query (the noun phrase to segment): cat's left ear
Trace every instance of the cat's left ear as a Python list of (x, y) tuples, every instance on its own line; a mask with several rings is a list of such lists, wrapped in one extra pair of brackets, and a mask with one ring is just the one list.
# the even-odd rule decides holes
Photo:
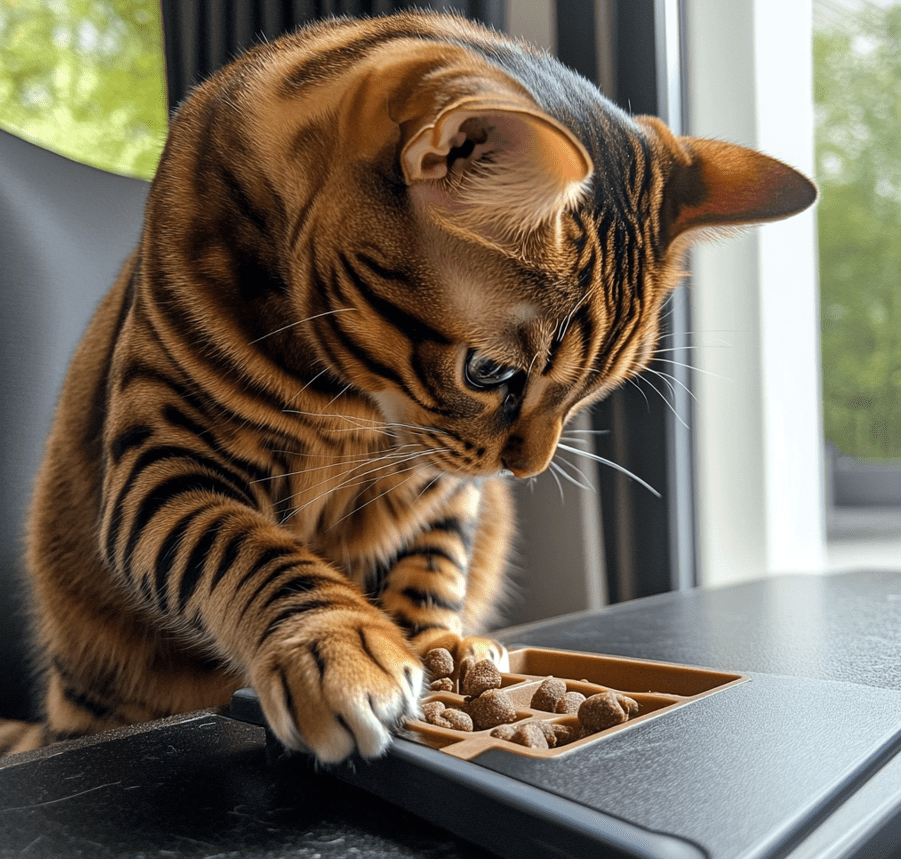
[[(717, 140), (688, 137), (675, 137), (657, 120), (652, 120), (660, 138), (676, 157), (663, 192), (663, 218), (670, 241), (689, 231), (707, 228), (738, 226), (779, 220), (797, 214), (810, 206), (817, 198), (817, 187), (800, 172), (778, 160), (746, 147)], [(647, 118), (642, 118), (644, 124), (649, 124)]]

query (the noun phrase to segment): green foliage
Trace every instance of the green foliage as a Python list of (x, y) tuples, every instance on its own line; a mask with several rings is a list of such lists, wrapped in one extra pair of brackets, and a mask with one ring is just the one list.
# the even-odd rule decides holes
[(111, 171), (147, 178), (153, 175), (165, 139), (167, 119), (161, 25), (158, 0), (4, 0), (0, 5), (0, 127), (71, 158)]
[(849, 17), (840, 25), (814, 34), (815, 99), (817, 114), (817, 178), (820, 186), (819, 229), (825, 436), (843, 452), (859, 457), (901, 458), (901, 3), (884, 8), (870, 6), (856, 18)]

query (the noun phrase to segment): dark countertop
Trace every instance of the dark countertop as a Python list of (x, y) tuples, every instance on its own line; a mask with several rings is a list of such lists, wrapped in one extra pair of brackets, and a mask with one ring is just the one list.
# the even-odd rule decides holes
[[(150, 723), (0, 761), (0, 857), (212, 857), (336, 859), (340, 857), (425, 857), (488, 859), (489, 853), (370, 794), (296, 761), (268, 766), (263, 729), (208, 712)], [(848, 696), (872, 686), (882, 725), (891, 725), (893, 697), (901, 686), (901, 573), (866, 572), (825, 577), (790, 576), (727, 587), (665, 594), (586, 613), (502, 631), (506, 643), (632, 656), (777, 677), (774, 689), (794, 676), (809, 684), (821, 681)], [(901, 761), (895, 756), (860, 787), (860, 779), (817, 818), (817, 829), (790, 844), (792, 858), (852, 856), (861, 843), (883, 847), (872, 855), (889, 856), (901, 834)], [(694, 705), (648, 724), (645, 735), (653, 737), (704, 709)], [(834, 852), (849, 830), (863, 829), (846, 853)], [(624, 749), (639, 746), (639, 727), (616, 743)], [(727, 692), (704, 699), (711, 710), (728, 705)], [(445, 799), (438, 791), (423, 801), (440, 805)], [(754, 691), (754, 681), (739, 688), (744, 696)], [(832, 720), (832, 738), (842, 734)], [(855, 754), (850, 741), (844, 754)]]

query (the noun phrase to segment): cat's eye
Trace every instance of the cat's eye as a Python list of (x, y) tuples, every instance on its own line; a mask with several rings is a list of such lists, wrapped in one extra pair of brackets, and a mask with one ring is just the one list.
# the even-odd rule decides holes
[(481, 389), (496, 387), (508, 381), (521, 371), (516, 368), (499, 364), (492, 359), (476, 350), (469, 350), (464, 367), (464, 373), (467, 383), (474, 388)]

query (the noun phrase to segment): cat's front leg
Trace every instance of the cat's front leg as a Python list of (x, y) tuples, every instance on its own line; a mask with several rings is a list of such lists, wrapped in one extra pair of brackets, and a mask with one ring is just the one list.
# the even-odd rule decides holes
[(163, 480), (131, 481), (121, 494), (126, 503), (108, 504), (104, 537), (108, 562), (160, 629), (182, 630), (238, 670), (258, 692), (266, 718), (279, 740), (289, 748), (308, 748), (324, 763), (342, 760), (357, 750), (365, 757), (375, 757), (385, 750), (394, 729), (417, 712), (423, 679), (422, 665), (402, 632), (347, 577), (251, 506), (251, 491), (207, 473), (192, 458), (170, 455), (164, 462), (170, 476)]
[(381, 575), (376, 589), (378, 602), (407, 633), (416, 652), (422, 657), (431, 649), (441, 647), (448, 649), (458, 662), (466, 656), (490, 659), (505, 671), (508, 663), (506, 648), (499, 642), (479, 634), (493, 616), (504, 593), (504, 577), (513, 528), (514, 514), (512, 500), (506, 484), (499, 478), (468, 483), (451, 496), (431, 518), (425, 528), (410, 541)]

